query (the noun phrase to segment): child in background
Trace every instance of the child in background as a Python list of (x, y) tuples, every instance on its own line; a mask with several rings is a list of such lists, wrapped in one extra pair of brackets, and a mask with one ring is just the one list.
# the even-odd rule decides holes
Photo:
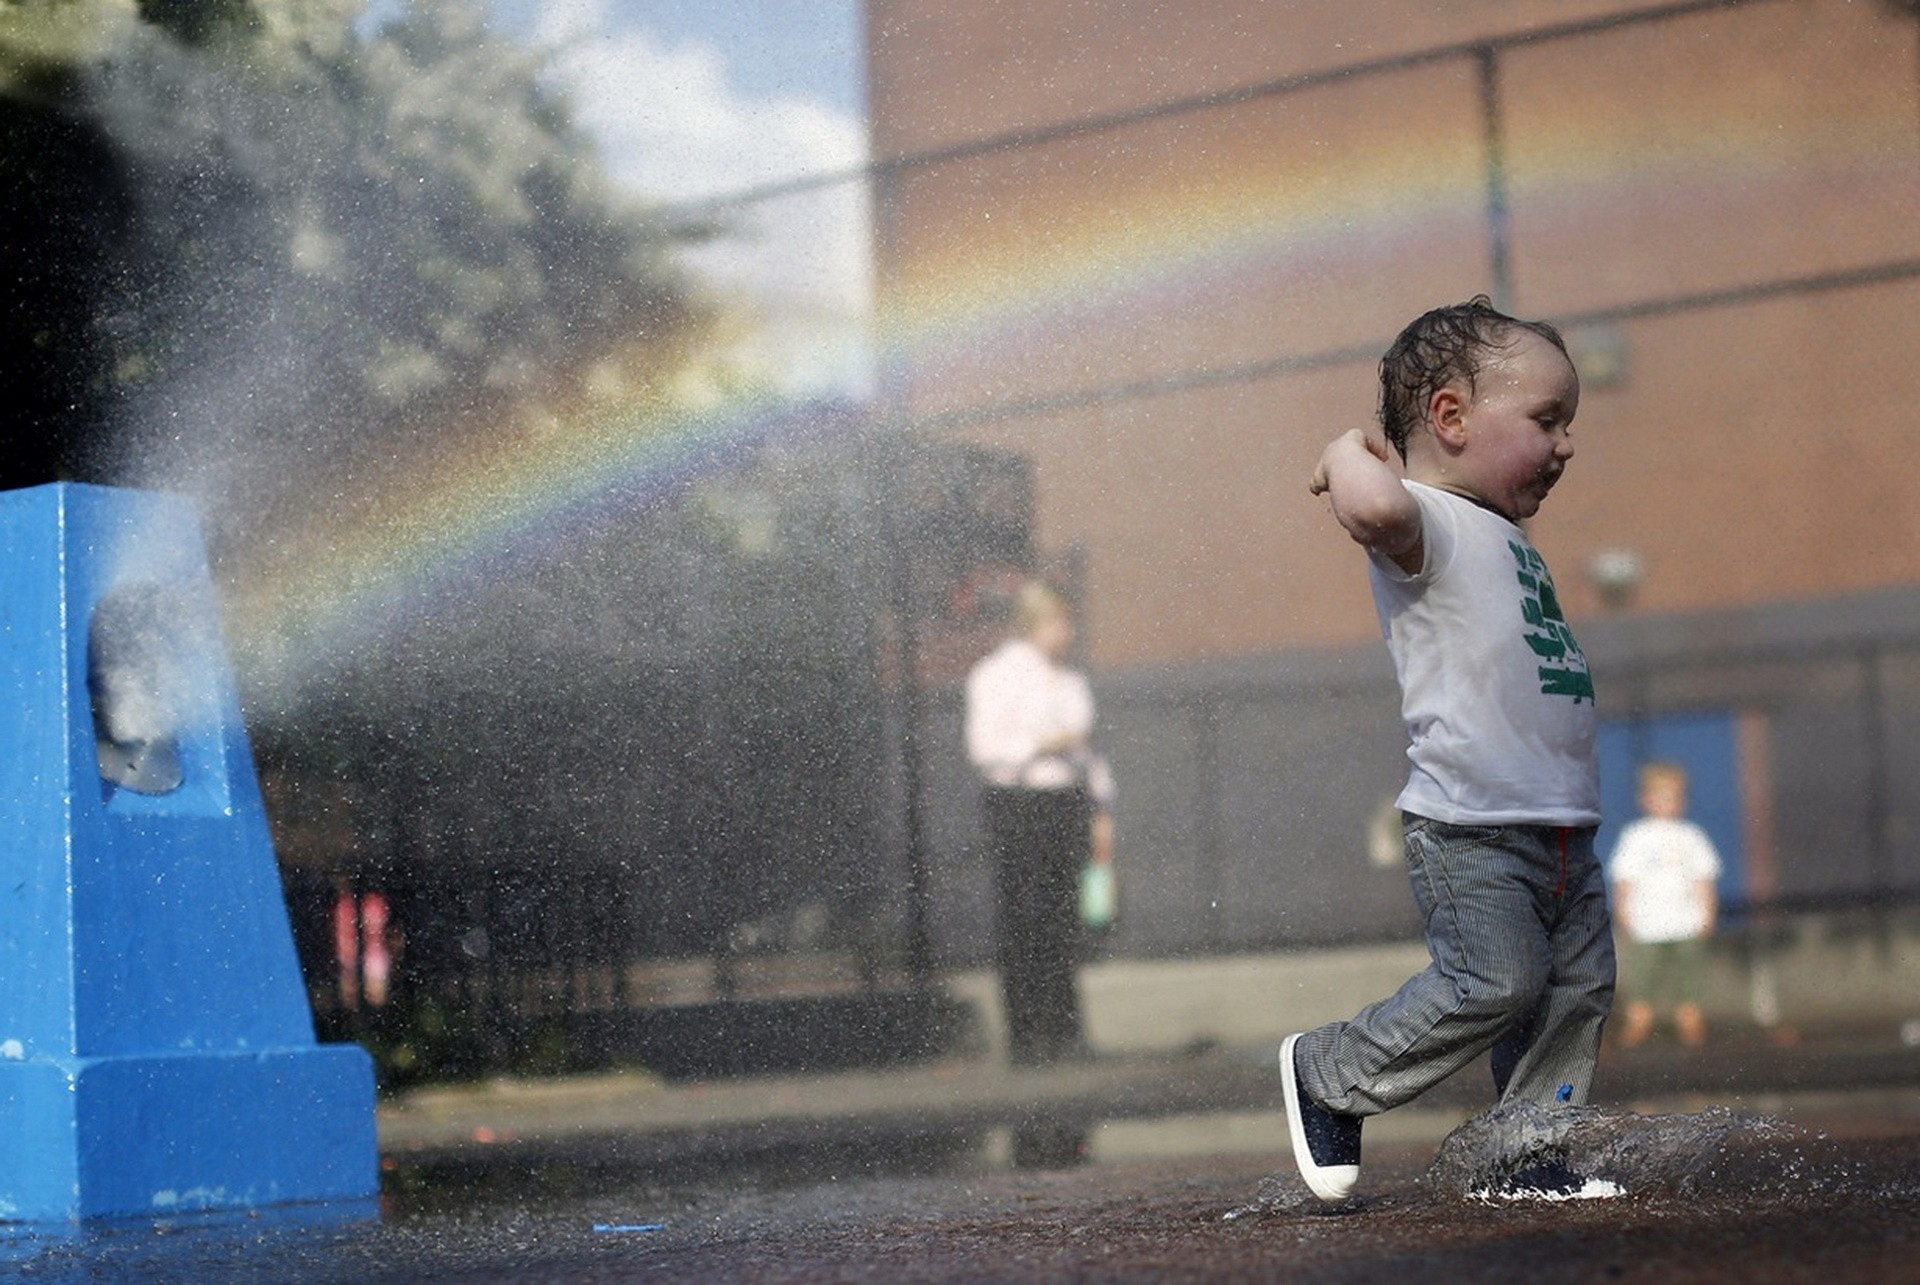
[[(1358, 1180), (1362, 1119), (1412, 1099), (1491, 1048), (1496, 1090), (1504, 1101), (1585, 1102), (1611, 1001), (1614, 962), (1604, 880), (1592, 848), (1600, 816), (1592, 682), (1585, 658), (1569, 631), (1544, 562), (1520, 523), (1534, 516), (1574, 452), (1568, 433), (1579, 399), (1578, 379), (1559, 334), (1549, 325), (1507, 317), (1483, 298), (1426, 313), (1404, 329), (1381, 362), (1380, 435), (1355, 428), (1325, 447), (1309, 488), (1329, 498), (1335, 519), (1367, 552), (1375, 602), (1400, 684), (1412, 771), (1399, 799), (1405, 855), (1432, 962), (1397, 991), (1351, 1018), (1287, 1038), (1280, 1051), (1283, 1088), (1296, 1161), (1311, 1190), (1326, 1202), (1346, 1200)], [(1389, 445), (1404, 463), (1404, 479), (1390, 461)]]
[(1623, 829), (1610, 861), (1614, 916), (1626, 943), (1622, 953), (1629, 998), (1619, 1044), (1631, 1048), (1644, 1042), (1652, 1032), (1660, 1008), (1671, 1009), (1679, 1039), (1690, 1048), (1705, 1043), (1705, 1023), (1698, 997), (1706, 937), (1713, 931), (1717, 915), (1716, 881), (1722, 868), (1718, 853), (1704, 830), (1686, 817), (1688, 779), (1684, 768), (1672, 762), (1651, 762), (1640, 768), (1638, 801), (1644, 815)]

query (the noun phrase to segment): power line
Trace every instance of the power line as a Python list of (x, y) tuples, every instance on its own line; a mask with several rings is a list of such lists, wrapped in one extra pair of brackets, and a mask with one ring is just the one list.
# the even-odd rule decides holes
[[(838, 170), (784, 180), (670, 208), (671, 215), (710, 217), (721, 211), (858, 182), (874, 182), (884, 207), (901, 178), (918, 169), (1127, 129), (1134, 126), (1453, 61), (1472, 61), (1478, 70), (1487, 161), (1490, 273), (1499, 303), (1509, 306), (1512, 284), (1498, 59), (1503, 53), (1721, 11), (1777, 3), (1781, 0), (1683, 0), (1665, 5), (1446, 44), (1083, 117), (1053, 125), (1016, 129)], [(1390, 340), (1186, 370), (906, 417), (905, 427), (925, 433), (1040, 417), (1207, 388), (1254, 382), (1375, 360)], [(1919, 279), (1920, 260), (1896, 262), (1605, 306), (1553, 317), (1564, 328), (1605, 325)]]
[(1576, 39), (1625, 28), (1651, 25), (1707, 12), (1777, 3), (1782, 0), (1686, 0), (1678, 3), (1459, 42), (1280, 77), (1243, 86), (1179, 96), (1121, 110), (1094, 114), (1050, 125), (1021, 128), (838, 169), (771, 182), (708, 198), (669, 205), (666, 214), (689, 216), (786, 197), (996, 153), (1023, 150), (1071, 139), (1122, 130), (1136, 125), (1298, 93), (1357, 79), (1388, 75), (1455, 60), (1483, 60), (1511, 50)]

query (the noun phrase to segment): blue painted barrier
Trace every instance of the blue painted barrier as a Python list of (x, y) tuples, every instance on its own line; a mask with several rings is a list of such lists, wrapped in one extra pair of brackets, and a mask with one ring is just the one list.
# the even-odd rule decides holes
[(293, 945), (261, 797), (224, 647), (197, 517), (188, 501), (149, 493), (63, 483), (0, 494), (0, 1220), (46, 1221), (367, 1198), (378, 1189), (372, 1062), (358, 1046), (317, 1044)]

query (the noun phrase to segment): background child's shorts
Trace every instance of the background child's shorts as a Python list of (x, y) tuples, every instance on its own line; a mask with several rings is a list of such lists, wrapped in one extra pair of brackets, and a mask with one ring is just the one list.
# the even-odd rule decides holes
[(1706, 955), (1706, 937), (1657, 942), (1621, 941), (1623, 990), (1627, 998), (1643, 1000), (1658, 1005), (1670, 1005), (1682, 1002), (1698, 1002)]

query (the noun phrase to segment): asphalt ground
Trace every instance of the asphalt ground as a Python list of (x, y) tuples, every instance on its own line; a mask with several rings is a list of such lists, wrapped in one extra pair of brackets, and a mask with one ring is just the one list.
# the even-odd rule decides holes
[(884, 1072), (671, 1085), (637, 1073), (555, 1081), (500, 1082), (417, 1091), (381, 1107), (383, 1193), (377, 1207), (266, 1211), (15, 1235), (0, 1246), (0, 1267), (29, 1280), (488, 1281), (839, 1281), (1116, 1280), (1497, 1281), (1914, 1279), (1920, 1251), (1920, 1054), (1891, 1031), (1847, 1031), (1782, 1043), (1734, 1032), (1695, 1052), (1663, 1044), (1606, 1054), (1595, 1102), (1667, 1121), (1698, 1145), (1682, 1183), (1669, 1175), (1613, 1199), (1480, 1201), (1435, 1181), (1432, 1166), (1446, 1136), (1489, 1104), (1483, 1068), (1470, 1068), (1417, 1103), (1369, 1122), (1361, 1196), (1337, 1212), (1319, 1206), (1292, 1173), (1270, 1048), (1212, 1048), (1018, 1071), (983, 1058)]

